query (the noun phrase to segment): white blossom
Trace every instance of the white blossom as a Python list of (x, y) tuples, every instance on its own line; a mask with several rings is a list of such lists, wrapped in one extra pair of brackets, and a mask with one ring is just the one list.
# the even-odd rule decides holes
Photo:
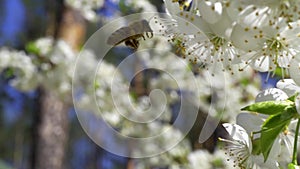
[(254, 26), (260, 27), (263, 26), (270, 24), (275, 24), (279, 21), (277, 20), (283, 19), (286, 23), (293, 22), (299, 20), (300, 12), (300, 4), (298, 1), (290, 0), (267, 0), (263, 1), (253, 0), (242, 0), (241, 2), (237, 1), (234, 2), (238, 3), (239, 9), (240, 10), (239, 17), (239, 23), (249, 26), (253, 27)]
[(12, 74), (13, 78), (10, 82), (12, 85), (20, 89), (21, 90), (26, 90), (24, 91), (32, 90), (36, 87), (39, 81), (39, 77), (36, 73), (37, 71), (36, 67), (33, 62), (32, 57), (25, 54), (25, 52), (13, 50), (11, 50), (7, 48), (1, 48), (0, 51), (0, 71), (11, 71), (6, 73)]
[(103, 0), (66, 0), (66, 4), (80, 11), (85, 18), (86, 19), (90, 21), (97, 21), (97, 15), (96, 10), (103, 6), (104, 2)]
[[(294, 134), (295, 125), (296, 121), (292, 121), (290, 125), (284, 131), (279, 134), (278, 138), (276, 138), (271, 149), (271, 151), (266, 162), (264, 162), (262, 155), (254, 156), (255, 162), (257, 165), (263, 168), (275, 168), (278, 166), (285, 167), (291, 160), (293, 149), (293, 145), (295, 133)], [(242, 113), (237, 116), (237, 124), (241, 126), (245, 129), (248, 134), (252, 136), (252, 139), (256, 139), (260, 138), (260, 134), (261, 128), (263, 124), (268, 116), (259, 114), (251, 113)]]
[(180, 53), (182, 53), (183, 57), (194, 63), (197, 63), (206, 67), (214, 74), (214, 67), (221, 67), (225, 70), (230, 70), (232, 69), (231, 65), (234, 63), (238, 63), (240, 62), (239, 58), (238, 60), (239, 54), (238, 50), (233, 46), (229, 38), (232, 30), (233, 22), (230, 17), (226, 10), (224, 12), (220, 12), (219, 15), (218, 22), (207, 19), (205, 17), (194, 12), (189, 12), (178, 10), (174, 5), (177, 3), (172, 3), (166, 0), (166, 6), (170, 14), (173, 14), (170, 17), (162, 18), (155, 17), (156, 21), (155, 22), (161, 25), (161, 30), (158, 31), (164, 36), (169, 37), (171, 41), (178, 41), (177, 47), (179, 48)]
[[(296, 83), (297, 83), (299, 87), (300, 85), (300, 61), (299, 59), (297, 60), (295, 59), (291, 64), (290, 72), (290, 76), (295, 82)], [(300, 54), (298, 54), (298, 56), (296, 58), (300, 58)]]
[(238, 24), (235, 25), (232, 32), (231, 39), (234, 45), (245, 52), (245, 53), (241, 55), (241, 59), (248, 65), (259, 71), (264, 72), (271, 72), (276, 70), (277, 67), (281, 69), (282, 78), (284, 78), (285, 74), (289, 74), (287, 70), (291, 67), (291, 63), (299, 59), (298, 54), (300, 50), (299, 46), (300, 38), (296, 36), (300, 31), (299, 23), (297, 22), (286, 25), (282, 22), (275, 25), (266, 26), (261, 28), (253, 27), (244, 27)]
[(298, 114), (300, 114), (300, 87), (298, 83), (297, 83), (292, 79), (285, 79), (280, 81), (276, 83), (277, 87), (281, 89), (286, 93), (288, 97), (290, 97), (296, 94), (295, 101), (296, 111), (297, 109)]
[[(299, 35), (300, 30), (299, 21), (299, 2), (287, 0), (287, 1), (276, 0), (264, 1), (231, 1), (219, 0), (193, 1), (191, 7), (185, 10), (181, 7), (181, 3), (178, 1), (165, 0), (167, 12), (170, 16), (155, 21), (160, 24), (161, 28), (160, 32), (174, 42), (183, 57), (199, 65), (204, 66), (213, 73), (216, 67), (221, 67), (225, 70), (232, 71), (233, 64), (240, 64), (241, 61), (248, 66), (262, 72), (269, 72), (268, 79), (271, 71), (275, 73), (277, 68), (281, 69), (281, 74), (282, 78), (286, 77), (290, 73), (293, 78), (298, 79), (294, 77), (299, 71), (299, 57), (299, 45), (300, 40)], [(239, 70), (244, 71), (244, 66), (240, 66)]]
[(252, 149), (252, 142), (249, 135), (247, 133), (245, 129), (240, 126), (236, 124), (234, 124), (224, 123), (223, 125), (226, 130), (230, 136), (231, 140), (221, 138), (220, 140), (226, 143), (228, 143), (226, 147), (225, 146), (225, 150), (228, 156), (233, 159), (234, 165), (234, 167), (238, 167), (242, 169), (248, 169), (253, 168), (254, 164), (254, 160), (253, 162), (251, 157)]

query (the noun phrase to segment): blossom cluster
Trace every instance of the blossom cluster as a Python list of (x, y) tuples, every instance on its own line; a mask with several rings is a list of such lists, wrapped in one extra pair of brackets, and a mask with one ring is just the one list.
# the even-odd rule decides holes
[(278, 81), (277, 88), (269, 88), (259, 93), (256, 98), (256, 103), (251, 106), (244, 108), (244, 110), (255, 111), (259, 113), (246, 112), (240, 113), (237, 117), (236, 125), (227, 123), (223, 125), (231, 137), (231, 140), (221, 139), (221, 140), (229, 144), (225, 148), (230, 158), (234, 160), (235, 166), (242, 168), (286, 168), (292, 160), (295, 140), (298, 136), (296, 128), (297, 118), (300, 113), (300, 99), (299, 94), (300, 90), (300, 86), (291, 79), (286, 79)]
[[(291, 0), (247, 1), (205, 0), (201, 1), (189, 0), (164, 0), (168, 16), (154, 17), (154, 24), (159, 27), (158, 33), (168, 38), (175, 46), (179, 55), (193, 63), (207, 69), (213, 76), (217, 75), (218, 69), (235, 75), (237, 70), (245, 72), (245, 69), (250, 67), (261, 72), (268, 72), (267, 81), (270, 76), (279, 75), (283, 79), (277, 83), (277, 88), (268, 89), (259, 93), (256, 98), (256, 103), (241, 109), (255, 113), (242, 113), (237, 116), (237, 124), (231, 124), (227, 123), (223, 125), (232, 139), (220, 139), (228, 144), (226, 150), (235, 167), (244, 168), (287, 168), (297, 168), (296, 156), (297, 152), (297, 142), (299, 127), (295, 127), (295, 123), (299, 120), (299, 111), (300, 47), (300, 2)], [(292, 79), (284, 79), (288, 76)]]
[(86, 20), (94, 22), (100, 19), (98, 18), (97, 14), (97, 10), (103, 6), (104, 2), (103, 0), (66, 0), (65, 2), (67, 6), (69, 6), (77, 10), (79, 10), (82, 15)]
[[(80, 101), (80, 107), (84, 110), (89, 111), (105, 120), (111, 126), (123, 135), (132, 137), (145, 138), (162, 133), (169, 127), (168, 133), (172, 136), (164, 135), (159, 144), (149, 145), (140, 148), (139, 152), (131, 152), (134, 153), (145, 153), (159, 150), (166, 145), (170, 144), (187, 134), (180, 130), (188, 125), (185, 123), (193, 124), (195, 119), (189, 119), (191, 112), (198, 104), (205, 113), (222, 120), (233, 122), (237, 113), (241, 107), (247, 105), (253, 99), (258, 92), (259, 82), (259, 78), (250, 70), (231, 76), (228, 72), (217, 71), (213, 80), (208, 72), (199, 72), (194, 75), (193, 65), (189, 64), (188, 61), (176, 57), (171, 51), (172, 49), (170, 45), (164, 38), (158, 37), (153, 37), (152, 41), (145, 41), (140, 44), (140, 49), (148, 49), (148, 51), (141, 50), (135, 53), (136, 57), (128, 56), (124, 66), (127, 71), (120, 71), (114, 65), (103, 60), (97, 70), (94, 88), (87, 88), (87, 95), (83, 95)], [(196, 161), (200, 158), (196, 152), (195, 156), (190, 154), (192, 149), (185, 139), (184, 141), (176, 146), (171, 150), (158, 156), (150, 158), (137, 160), (134, 162), (137, 168), (146, 168), (150, 166), (160, 166), (169, 165), (174, 167), (183, 166), (186, 168), (196, 168)], [(126, 81), (132, 77), (132, 75), (127, 75), (133, 72), (139, 62), (144, 67), (146, 72), (151, 74), (146, 76), (149, 83), (147, 90), (150, 91), (161, 90), (164, 94), (166, 98), (166, 102), (159, 96), (146, 95), (137, 97), (134, 93), (128, 93), (129, 83)], [(187, 98), (191, 101), (184, 111), (183, 119), (175, 119), (179, 122), (177, 126), (173, 126), (169, 124), (175, 118), (174, 105), (179, 104), (182, 98)], [(228, 166), (225, 156), (220, 153), (216, 152), (218, 156), (204, 167), (208, 168), (215, 165)], [(151, 106), (160, 106), (161, 103), (166, 103), (166, 107), (157, 119), (157, 113), (161, 110), (159, 107), (152, 109), (155, 111), (145, 111)], [(195, 80), (198, 87), (201, 90), (196, 94), (197, 89), (192, 85)], [(226, 78), (226, 84), (221, 81), (214, 81), (221, 78)], [(98, 105), (93, 105), (94, 95)], [(210, 106), (211, 102), (214, 102), (214, 106)], [(242, 80), (245, 84), (239, 85)], [(155, 121), (150, 121), (147, 119), (155, 119)], [(208, 112), (213, 110), (214, 114)], [(153, 74), (151, 71), (158, 71)], [(221, 161), (221, 164), (214, 164)], [(232, 104), (237, 105), (232, 108)], [(150, 122), (148, 123), (138, 123), (140, 122)], [(203, 152), (199, 150), (199, 155)], [(203, 154), (209, 154), (207, 151)]]
[[(224, 72), (219, 69), (216, 69), (214, 78), (211, 76), (208, 71), (199, 70), (195, 65), (191, 64), (187, 61), (179, 58), (168, 51), (172, 50), (166, 41), (157, 37), (155, 43), (155, 49), (153, 46), (153, 42), (149, 41), (141, 44), (141, 48), (152, 49), (151, 51), (152, 55), (137, 53), (138, 57), (149, 67), (155, 66), (166, 72), (150, 80), (150, 89), (161, 89), (167, 93), (169, 93), (167, 97), (171, 100), (169, 104), (176, 102), (179, 98), (178, 91), (186, 91), (180, 94), (189, 94), (189, 97), (195, 97), (195, 105), (199, 105), (200, 109), (216, 119), (221, 119), (222, 121), (233, 122), (241, 107), (248, 105), (255, 98), (259, 91), (261, 81), (259, 76), (255, 72), (249, 68), (246, 68), (247, 71), (239, 72), (235, 71), (235, 76), (231, 76), (230, 72)], [(189, 76), (191, 72), (197, 72), (192, 78)], [(196, 87), (192, 85), (194, 80), (198, 83)], [(171, 77), (167, 75), (167, 73), (172, 75)], [(183, 85), (178, 86), (178, 82)]]
[(169, 37), (171, 41), (175, 41), (182, 56), (195, 63), (203, 65), (213, 73), (216, 67), (220, 67), (233, 73), (232, 69), (234, 69), (233, 65), (239, 64), (238, 69), (242, 71), (248, 66), (262, 72), (269, 72), (269, 76), (273, 72), (279, 71), (283, 78), (289, 75), (299, 74), (300, 50), (300, 22), (299, 18), (300, 14), (300, 4), (298, 1), (288, 0), (283, 1), (279, 0), (263, 1), (264, 2), (252, 0), (251, 1), (237, 0), (230, 1), (222, 0), (205, 0), (201, 1), (173, 0), (164, 0), (169, 17), (161, 18), (155, 16), (155, 22), (160, 24), (161, 28), (160, 32), (165, 36)]
[[(22, 90), (30, 90), (40, 86), (52, 91), (66, 100), (70, 100), (72, 81), (83, 86), (79, 93), (79, 105), (85, 112), (89, 112), (105, 121), (122, 135), (138, 138), (147, 138), (165, 132), (157, 144), (150, 144), (142, 147), (136, 152), (132, 151), (129, 153), (144, 154), (159, 150), (183, 138), (187, 133), (181, 132), (181, 127), (194, 122), (194, 119), (189, 119), (190, 113), (197, 105), (205, 112), (211, 116), (232, 123), (237, 115), (237, 124), (224, 123), (224, 127), (232, 139), (221, 138), (227, 145), (224, 150), (217, 150), (212, 154), (204, 150), (191, 151), (191, 147), (186, 139), (167, 152), (151, 158), (135, 159), (134, 164), (136, 168), (145, 168), (167, 166), (171, 168), (230, 168), (234, 166), (242, 168), (285, 168), (292, 159), (293, 153), (293, 144), (295, 140), (295, 120), (300, 113), (300, 2), (292, 0), (267, 0), (263, 1), (251, 0), (164, 0), (168, 16), (163, 17), (153, 16), (154, 26), (149, 22), (152, 28), (156, 27), (160, 30), (154, 33), (167, 37), (175, 44), (177, 54), (189, 60), (182, 61), (171, 53), (173, 49), (168, 42), (156, 36), (148, 41), (140, 41), (140, 48), (149, 49), (142, 52), (136, 52), (137, 59), (126, 65), (127, 71), (120, 71), (114, 65), (103, 60), (94, 74), (97, 65), (95, 53), (87, 50), (80, 51), (85, 62), (76, 62), (76, 54), (65, 42), (47, 37), (39, 39), (27, 46), (27, 53), (4, 48), (0, 50), (0, 71), (9, 77), (13, 85)], [(147, 95), (138, 96), (133, 92), (129, 93), (130, 85), (126, 72), (134, 72), (137, 63), (150, 68), (155, 67), (160, 69), (147, 74)], [(68, 5), (80, 10), (86, 19), (93, 21), (97, 20), (96, 9), (103, 5), (103, 1), (85, 0), (76, 1), (72, 0), (66, 0)], [(268, 89), (259, 93), (258, 88), (260, 81), (250, 67), (262, 72), (279, 73), (283, 78), (277, 84), (277, 88)], [(181, 96), (188, 97), (190, 101), (178, 126), (171, 126), (174, 116), (174, 108), (181, 100)], [(145, 10), (154, 11), (155, 7), (147, 1), (132, 0), (126, 2)], [(245, 108), (245, 112), (239, 114), (240, 108), (249, 104), (251, 99), (255, 99), (256, 103)], [(158, 89), (165, 94), (163, 98), (155, 92), (149, 93)], [(82, 71), (76, 72), (76, 78), (72, 79), (75, 67)], [(224, 151), (229, 155), (229, 163), (223, 155)], [(283, 79), (289, 75), (292, 79)], [(198, 89), (192, 85), (195, 81)], [(94, 84), (86, 84), (93, 80)], [(271, 123), (275, 118), (278, 122)], [(266, 137), (270, 144), (265, 143)], [(93, 104), (96, 99), (97, 106)], [(193, 77), (188, 76), (192, 72)]]
[[(55, 93), (59, 98), (69, 102), (70, 98), (73, 72), (76, 61), (76, 54), (66, 42), (59, 40), (54, 44), (53, 38), (49, 37), (44, 37), (32, 42), (27, 45), (27, 54), (23, 51), (17, 51), (12, 49), (4, 48), (0, 49), (0, 72), (2, 72), (10, 79), (10, 83), (17, 88), (23, 91), (28, 91), (36, 89), (38, 87), (42, 87)], [(84, 67), (86, 71), (81, 74), (77, 80), (84, 82), (90, 76), (85, 76), (90, 73), (96, 62), (94, 54), (86, 50), (81, 52), (87, 57), (86, 62), (78, 63), (76, 66)]]

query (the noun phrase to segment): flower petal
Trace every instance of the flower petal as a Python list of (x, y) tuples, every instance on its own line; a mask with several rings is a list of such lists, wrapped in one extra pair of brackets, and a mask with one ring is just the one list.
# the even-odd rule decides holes
[(231, 39), (234, 45), (239, 48), (247, 52), (250, 50), (254, 50), (259, 48), (263, 42), (263, 39), (261, 38), (255, 38), (259, 33), (255, 31), (252, 29), (246, 27), (242, 27), (240, 24), (236, 24), (233, 28), (231, 35)]
[(217, 22), (221, 19), (222, 11), (222, 6), (221, 2), (217, 2), (215, 3), (208, 1), (200, 1), (202, 2), (198, 3), (198, 8), (202, 17), (208, 22), (212, 24)]
[(293, 95), (297, 92), (300, 92), (300, 87), (296, 85), (293, 79), (285, 79), (278, 81), (276, 85), (276, 87), (284, 91), (289, 97)]
[(251, 66), (252, 68), (261, 72), (265, 72), (270, 71), (275, 69), (276, 67), (274, 63), (269, 57), (265, 56), (262, 56), (258, 58), (255, 58), (255, 60), (251, 60), (252, 62), (251, 61)]
[(164, 0), (164, 3), (166, 7), (167, 13), (171, 15), (175, 15), (180, 12), (180, 10), (179, 3), (175, 2), (172, 2), (172, 0)]
[(241, 126), (246, 130), (249, 135), (254, 131), (260, 131), (261, 129), (261, 125), (263, 124), (264, 120), (259, 116), (255, 114), (247, 113), (240, 113), (236, 118), (236, 123)]
[[(292, 62), (291, 63), (290, 70), (289, 68), (291, 78), (293, 79), (298, 86), (300, 86), (300, 63), (297, 61), (295, 60)], [(299, 57), (300, 59), (300, 54), (299, 54), (295, 57)]]
[(177, 20), (178, 28), (182, 34), (183, 33), (189, 35), (199, 35), (200, 32), (205, 32), (203, 33), (211, 32), (207, 22), (201, 17), (200, 17), (195, 14), (188, 12), (183, 11), (179, 13), (178, 12), (177, 17), (173, 16)]
[(300, 94), (296, 97), (295, 102), (296, 109), (298, 113), (299, 115), (300, 113)]
[(211, 31), (212, 29), (214, 33), (221, 37), (223, 37), (230, 38), (232, 30), (233, 24), (233, 22), (225, 10), (221, 16), (220, 20), (218, 22), (211, 24), (210, 25)]
[(287, 94), (283, 91), (279, 89), (275, 88), (269, 88), (271, 89), (267, 89), (263, 91), (258, 94), (255, 100), (255, 102), (272, 101), (272, 100), (276, 101), (280, 101), (287, 100), (288, 98)]
[(224, 123), (223, 125), (226, 130), (228, 133), (232, 138), (232, 139), (240, 141), (244, 143), (249, 147), (253, 147), (252, 146), (249, 136), (246, 131), (245, 129), (240, 126), (236, 124)]

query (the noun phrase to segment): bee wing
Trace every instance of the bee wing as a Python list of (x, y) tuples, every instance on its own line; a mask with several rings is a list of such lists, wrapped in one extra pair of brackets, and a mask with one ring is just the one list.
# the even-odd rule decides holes
[(127, 27), (123, 27), (119, 29), (114, 32), (109, 36), (107, 40), (107, 44), (112, 45), (114, 46), (119, 44), (121, 43), (129, 37), (132, 36), (132, 32), (131, 28)]
[(148, 21), (147, 21), (145, 19), (138, 21), (134, 22), (128, 26), (131, 27), (133, 30), (134, 28), (135, 33), (138, 34), (143, 34), (145, 32), (153, 32), (149, 25)]
[(153, 32), (153, 31), (150, 26), (148, 21), (144, 20), (142, 20), (144, 27), (144, 32)]
[(146, 32), (153, 32), (149, 25), (148, 21), (144, 20), (137, 21), (132, 23), (127, 27), (123, 27), (117, 30), (111, 34), (107, 40), (107, 44), (115, 46), (121, 43), (127, 39), (131, 37), (133, 38), (136, 35), (142, 35)]

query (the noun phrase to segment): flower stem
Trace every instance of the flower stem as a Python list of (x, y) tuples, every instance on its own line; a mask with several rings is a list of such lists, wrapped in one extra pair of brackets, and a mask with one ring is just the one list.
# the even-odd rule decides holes
[(299, 131), (300, 125), (300, 118), (298, 118), (298, 120), (295, 133), (294, 146), (293, 153), (293, 157), (292, 162), (293, 164), (297, 165), (297, 150), (298, 144), (297, 146), (298, 140)]

